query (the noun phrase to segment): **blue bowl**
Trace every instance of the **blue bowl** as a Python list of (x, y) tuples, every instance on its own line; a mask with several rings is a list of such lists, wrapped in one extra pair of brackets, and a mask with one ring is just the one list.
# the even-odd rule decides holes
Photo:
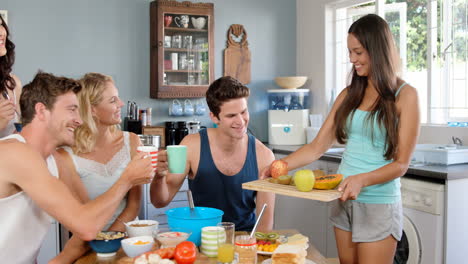
[(123, 234), (123, 236), (119, 238), (111, 239), (95, 239), (91, 241), (88, 242), (88, 243), (92, 249), (96, 252), (98, 256), (106, 257), (107, 256), (114, 256), (121, 246), (121, 242), (125, 237), (126, 236), (124, 232), (110, 231), (101, 231), (100, 233), (111, 236), (116, 234), (119, 233)]
[(199, 247), (201, 243), (201, 229), (206, 226), (215, 226), (222, 221), (223, 211), (218, 209), (205, 207), (196, 207), (192, 213), (189, 207), (182, 207), (170, 209), (165, 212), (167, 216), (168, 220), (168, 224), (170, 228), (185, 228), (189, 229), (193, 232), (187, 240), (194, 243)]

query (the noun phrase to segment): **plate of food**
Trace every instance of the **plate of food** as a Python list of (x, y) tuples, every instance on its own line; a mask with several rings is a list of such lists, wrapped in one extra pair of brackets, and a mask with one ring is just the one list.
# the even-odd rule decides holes
[(255, 232), (255, 236), (257, 240), (257, 254), (266, 255), (270, 256), (277, 247), (281, 244), (281, 240), (282, 238), (278, 233), (274, 232), (269, 233)]

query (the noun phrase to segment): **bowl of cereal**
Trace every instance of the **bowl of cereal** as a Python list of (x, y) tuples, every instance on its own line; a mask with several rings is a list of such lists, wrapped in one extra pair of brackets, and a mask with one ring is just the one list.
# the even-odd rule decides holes
[(121, 241), (122, 247), (127, 256), (132, 258), (142, 254), (151, 250), (154, 244), (154, 240), (152, 236), (136, 236), (138, 237), (133, 237), (124, 239)]
[(174, 247), (181, 242), (187, 240), (192, 233), (191, 230), (184, 228), (166, 228), (159, 230), (159, 232), (158, 233), (154, 233), (154, 236), (158, 241), (161, 245), (161, 248)]
[(94, 240), (89, 241), (88, 243), (92, 249), (96, 252), (98, 257), (107, 257), (114, 256), (118, 250), (121, 246), (121, 240), (123, 240), (126, 235), (124, 232), (112, 231), (101, 231)]
[(158, 221), (152, 220), (136, 220), (134, 221), (128, 222), (125, 224), (126, 228), (126, 232), (128, 233), (129, 237), (146, 236), (152, 236), (153, 232), (154, 231), (158, 229), (159, 223)]

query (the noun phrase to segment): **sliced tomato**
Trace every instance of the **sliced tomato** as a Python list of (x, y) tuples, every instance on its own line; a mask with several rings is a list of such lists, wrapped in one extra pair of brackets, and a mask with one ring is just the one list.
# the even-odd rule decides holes
[(154, 253), (155, 253), (161, 256), (161, 258), (166, 259), (170, 259), (174, 258), (174, 256), (175, 248), (173, 247), (169, 248), (162, 248), (154, 251)]
[(174, 254), (175, 259), (178, 264), (191, 264), (195, 262), (197, 253), (196, 246), (193, 242), (189, 241), (185, 241), (178, 244), (175, 249), (175, 256)]

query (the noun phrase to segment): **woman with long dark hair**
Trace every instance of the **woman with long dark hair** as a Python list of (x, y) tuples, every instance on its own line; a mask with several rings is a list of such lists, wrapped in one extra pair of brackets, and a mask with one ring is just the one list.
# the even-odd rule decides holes
[[(397, 243), (402, 238), (403, 220), (399, 178), (406, 173), (418, 137), (420, 120), (417, 91), (398, 77), (399, 60), (393, 38), (388, 25), (380, 16), (369, 14), (355, 21), (349, 29), (347, 42), (350, 62), (352, 63), (351, 82), (338, 96), (325, 122), (314, 140), (283, 159), (287, 162), (290, 170), (304, 166), (316, 160), (335, 143), (346, 144), (338, 172), (344, 175), (344, 179), (337, 189), (343, 192), (340, 201), (334, 205), (330, 220), (333, 224), (341, 264), (354, 263), (392, 263)], [(267, 169), (264, 174), (269, 174)]]
[(10, 39), (8, 27), (2, 17), (0, 15), (0, 138), (6, 136), (15, 132), (15, 127), (14, 122), (19, 120), (18, 112), (20, 114), (19, 103), (19, 99), (21, 91), (21, 81), (12, 73), (12, 69), (15, 58), (15, 45)]

